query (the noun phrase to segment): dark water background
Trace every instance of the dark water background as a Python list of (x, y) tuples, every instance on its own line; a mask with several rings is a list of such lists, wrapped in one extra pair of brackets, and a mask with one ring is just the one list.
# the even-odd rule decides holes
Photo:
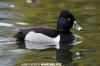
[[(100, 21), (100, 1), (98, 0), (31, 0), (0, 0), (0, 66), (20, 66), (25, 63), (56, 63), (60, 62), (64, 63), (64, 60), (70, 64), (64, 65), (67, 66), (100, 66)], [(24, 28), (38, 26), (50, 26), (56, 28), (56, 24), (60, 11), (64, 9), (67, 9), (71, 11), (75, 16), (78, 23), (85, 28), (85, 31), (83, 32), (77, 31), (73, 29), (72, 30), (76, 37), (76, 42), (74, 43), (78, 45), (70, 45), (73, 46), (72, 48), (69, 46), (64, 45), (64, 47), (58, 50), (54, 49), (59, 47), (50, 43), (39, 43), (40, 44), (34, 43), (35, 44), (29, 43), (31, 45), (29, 46), (28, 47), (26, 42), (26, 47), (27, 49), (25, 49), (25, 45), (22, 45), (18, 46), (14, 39), (10, 38), (17, 33), (20, 28)], [(28, 50), (31, 49), (32, 49), (33, 48), (38, 50)], [(65, 48), (69, 48), (69, 50), (67, 49)], [(59, 59), (59, 57), (61, 58), (63, 59)], [(63, 51), (60, 50), (63, 49)], [(39, 50), (42, 49), (44, 50)], [(63, 57), (60, 56), (62, 55)], [(42, 46), (40, 45), (42, 44)]]

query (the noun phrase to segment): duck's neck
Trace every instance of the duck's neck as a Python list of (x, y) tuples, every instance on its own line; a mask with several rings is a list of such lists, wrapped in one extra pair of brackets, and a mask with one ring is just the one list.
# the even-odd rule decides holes
[(69, 32), (65, 33), (60, 33), (60, 43), (72, 43), (74, 39), (74, 36), (71, 32), (67, 33)]
[(71, 33), (70, 30), (57, 30), (57, 33), (60, 34), (66, 34), (66, 35)]

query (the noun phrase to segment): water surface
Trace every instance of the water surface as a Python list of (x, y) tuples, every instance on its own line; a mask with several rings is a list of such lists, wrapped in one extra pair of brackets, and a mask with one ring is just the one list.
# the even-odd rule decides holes
[[(100, 31), (99, 24), (100, 26), (99, 20), (100, 16), (100, 1), (98, 0), (76, 0), (78, 1), (72, 0), (50, 0), (10, 0), (0, 0), (0, 65), (3, 66), (20, 66), (25, 63), (61, 63), (59, 62), (64, 63), (64, 60), (68, 62), (66, 66), (100, 66), (100, 57), (99, 59), (100, 53), (100, 43), (99, 38), (100, 40), (99, 34), (100, 36)], [(17, 44), (15, 40), (15, 39), (10, 38), (17, 33), (19, 29), (24, 28), (38, 26), (50, 26), (56, 28), (56, 24), (60, 11), (64, 9), (67, 9), (71, 11), (75, 16), (78, 23), (85, 28), (85, 30), (84, 32), (80, 32), (73, 29), (72, 30), (76, 37), (76, 40), (74, 45), (65, 46), (62, 48), (58, 50), (56, 49), (59, 48), (59, 44), (55, 45), (56, 44), (46, 43), (37, 43), (39, 44), (33, 43), (35, 44), (29, 43), (31, 45), (21, 43), (20, 42), (18, 46)], [(40, 44), (42, 44), (42, 47), (40, 47)], [(61, 59), (57, 58), (60, 57), (63, 59)], [(67, 49), (65, 48), (69, 48), (69, 50)], [(62, 54), (63, 56), (62, 58), (61, 56)], [(60, 50), (62, 49), (63, 51)]]

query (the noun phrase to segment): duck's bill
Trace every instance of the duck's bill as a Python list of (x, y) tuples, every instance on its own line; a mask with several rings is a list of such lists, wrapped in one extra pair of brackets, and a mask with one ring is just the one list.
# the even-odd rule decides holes
[(84, 29), (78, 25), (76, 21), (74, 21), (73, 27), (77, 30), (84, 31)]

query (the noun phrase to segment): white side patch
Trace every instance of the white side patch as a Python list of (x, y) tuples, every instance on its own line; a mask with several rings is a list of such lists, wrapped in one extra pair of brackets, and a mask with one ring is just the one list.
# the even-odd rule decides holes
[(59, 42), (60, 40), (60, 35), (56, 36), (58, 37), (55, 37), (54, 41), (55, 39), (55, 42)]
[(39, 42), (58, 42), (58, 38), (57, 40), (58, 36), (57, 38), (52, 38), (40, 33), (36, 33), (32, 31), (28, 33), (25, 38), (26, 41)]

